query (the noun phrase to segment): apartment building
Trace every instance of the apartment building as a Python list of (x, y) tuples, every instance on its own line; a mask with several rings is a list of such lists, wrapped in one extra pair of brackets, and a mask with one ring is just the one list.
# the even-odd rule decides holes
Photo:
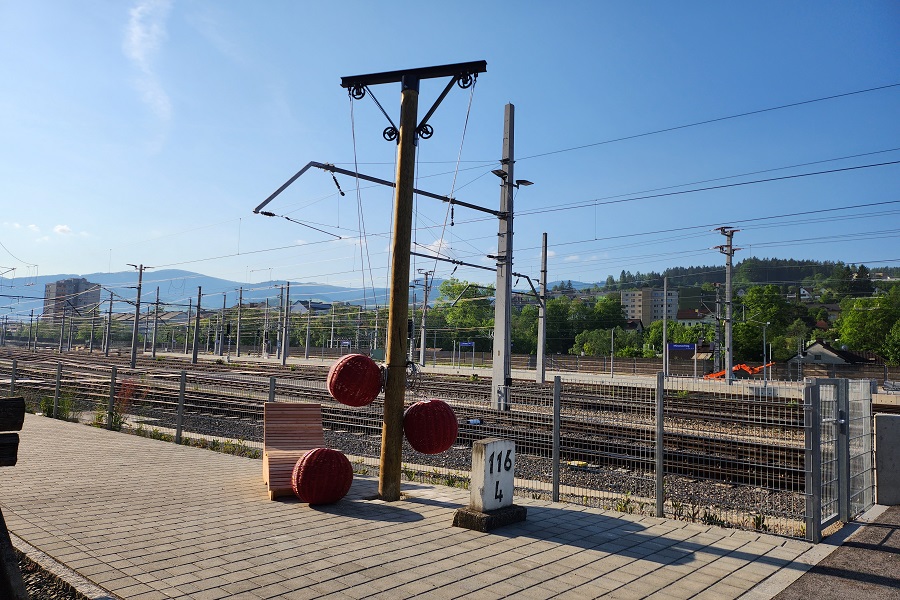
[(626, 319), (633, 320), (640, 320), (645, 328), (653, 322), (660, 320), (666, 315), (669, 320), (676, 320), (678, 308), (678, 290), (669, 290), (664, 294), (664, 290), (652, 288), (642, 288), (635, 290), (625, 290), (621, 292), (621, 303), (625, 312)]
[(46, 284), (45, 288), (44, 305), (42, 318), (57, 322), (62, 320), (64, 315), (71, 316), (86, 316), (100, 303), (100, 285), (90, 282), (83, 278), (70, 278)]

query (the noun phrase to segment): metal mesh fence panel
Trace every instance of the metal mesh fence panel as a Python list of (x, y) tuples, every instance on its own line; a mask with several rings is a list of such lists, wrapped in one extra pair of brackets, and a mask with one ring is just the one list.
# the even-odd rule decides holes
[(792, 535), (802, 535), (805, 517), (805, 480), (803, 398), (801, 387), (791, 384), (767, 385), (762, 382), (732, 382), (670, 378), (666, 383), (664, 406), (665, 488), (665, 515), (677, 518), (717, 525), (733, 526)]
[[(26, 403), (26, 410), (47, 416), (70, 421), (93, 421), (106, 405), (109, 394), (109, 367), (95, 366), (82, 367), (76, 364), (50, 359), (20, 360), (16, 363), (15, 395), (24, 396)], [(4, 375), (9, 379), (12, 375), (12, 361), (3, 361)], [(12, 390), (7, 387), (7, 394)]]
[(821, 433), (820, 441), (821, 449), (820, 459), (821, 471), (821, 486), (820, 491), (821, 505), (821, 522), (824, 527), (838, 518), (839, 512), (838, 449), (837, 449), (839, 429), (838, 396), (839, 391), (837, 382), (826, 382), (819, 380), (820, 421), (819, 425)]
[[(841, 513), (839, 470), (840, 403), (849, 388), (849, 503), (854, 516), (873, 503), (872, 406), (870, 383), (820, 379), (807, 382), (817, 393), (804, 395), (804, 384), (790, 382), (736, 381), (732, 383), (669, 376), (663, 394), (664, 459), (663, 512), (668, 517), (800, 536), (814, 505), (819, 524), (826, 527)], [(258, 456), (261, 450), (264, 401), (321, 403), (326, 445), (346, 453), (357, 473), (377, 474), (380, 456), (383, 398), (361, 408), (344, 406), (329, 397), (323, 368), (192, 364), (186, 371), (183, 393), (181, 367), (145, 361), (136, 370), (113, 366), (112, 361), (70, 359), (40, 353), (17, 360), (14, 393), (24, 396), (31, 411), (66, 418), (170, 441), (181, 431), (181, 442), (246, 456)], [(561, 391), (559, 500), (631, 513), (656, 514), (657, 378), (603, 374), (566, 378)], [(508, 411), (492, 409), (490, 380), (476, 375), (442, 376), (424, 373), (410, 378), (406, 406), (425, 398), (443, 399), (453, 408), (460, 426), (456, 444), (436, 456), (419, 453), (403, 442), (403, 477), (411, 481), (468, 487), (472, 442), (490, 436), (516, 441), (516, 495), (548, 500), (554, 497), (553, 426), (553, 385), (516, 380), (510, 391)], [(0, 380), (12, 392), (12, 360), (1, 359)], [(814, 395), (819, 403), (818, 421), (804, 423), (804, 411)], [(808, 484), (813, 466), (807, 456), (821, 458), (821, 484)], [(803, 441), (818, 438), (815, 453)], [(116, 385), (111, 397), (110, 381), (116, 367)]]
[(201, 371), (192, 371), (185, 374), (184, 393), (180, 395), (181, 379), (179, 372), (145, 373), (145, 379), (148, 383), (148, 394), (141, 398), (134, 410), (136, 426), (142, 434), (169, 440), (179, 433), (182, 444), (207, 448), (242, 456), (259, 457), (261, 452), (262, 432), (262, 404), (268, 397), (268, 377), (254, 373), (234, 371), (222, 373), (205, 373)]
[(499, 437), (516, 441), (516, 470), (514, 480), (514, 494), (528, 498), (550, 500), (552, 496), (553, 465), (552, 461), (553, 439), (553, 384), (544, 384), (517, 382), (509, 391), (510, 410), (496, 415), (489, 421), (475, 427), (482, 428), (478, 437)]
[(562, 430), (560, 475), (562, 500), (630, 513), (640, 512), (652, 515), (655, 511), (655, 419), (656, 379), (618, 376), (608, 381), (569, 380), (563, 383), (561, 425)]
[(871, 381), (849, 381), (849, 417), (848, 421), (850, 482), (850, 516), (854, 517), (874, 506), (873, 431), (872, 398)]

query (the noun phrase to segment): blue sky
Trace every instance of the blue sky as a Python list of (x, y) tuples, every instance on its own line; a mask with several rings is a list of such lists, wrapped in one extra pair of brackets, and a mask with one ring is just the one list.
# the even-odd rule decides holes
[[(900, 4), (893, 2), (523, 2), (519, 3), (123, 1), (0, 1), (0, 195), (0, 264), (7, 277), (123, 271), (129, 263), (183, 269), (250, 283), (273, 279), (360, 286), (364, 277), (386, 286), (391, 207), (390, 189), (364, 186), (357, 195), (353, 178), (338, 177), (346, 196), (340, 198), (329, 175), (316, 170), (302, 177), (267, 209), (343, 236), (340, 240), (286, 220), (253, 215), (251, 210), (308, 161), (330, 162), (392, 180), (396, 147), (380, 137), (387, 123), (369, 97), (352, 104), (339, 84), (341, 76), (484, 59), (489, 68), (472, 90), (454, 89), (432, 119), (435, 135), (419, 143), (418, 187), (496, 209), (500, 182), (491, 173), (501, 153), (504, 104), (516, 106), (516, 177), (535, 182), (515, 196), (515, 270), (538, 275), (540, 232), (549, 232), (550, 278), (600, 281), (623, 270), (644, 272), (679, 265), (724, 265), (724, 257), (712, 248), (725, 240), (713, 227), (736, 226), (737, 260), (751, 255), (899, 265), (900, 164), (686, 194), (608, 204), (659, 188), (686, 189), (900, 160), (900, 86), (605, 144), (601, 142), (777, 106), (900, 83)], [(484, 266), (496, 249), (496, 222), (464, 209), (456, 210), (451, 228), (444, 205), (422, 197), (417, 202), (415, 243)], [(399, 85), (387, 84), (372, 89), (396, 123), (399, 110)], [(420, 117), (445, 85), (432, 79), (421, 84)], [(449, 277), (453, 266), (417, 258), (413, 266)], [(490, 282), (489, 272), (459, 268), (456, 277)], [(687, 184), (761, 171), (767, 172), (694, 185)], [(549, 208), (573, 203), (582, 207), (548, 212)], [(360, 211), (368, 234), (360, 245)]]

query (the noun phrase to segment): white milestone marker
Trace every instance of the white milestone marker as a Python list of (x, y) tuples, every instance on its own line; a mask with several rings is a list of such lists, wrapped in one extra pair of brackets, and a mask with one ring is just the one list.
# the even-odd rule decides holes
[(513, 441), (496, 438), (487, 438), (474, 442), (471, 485), (470, 490), (470, 508), (480, 512), (490, 511), (511, 506), (513, 502), (515, 463), (515, 445)]

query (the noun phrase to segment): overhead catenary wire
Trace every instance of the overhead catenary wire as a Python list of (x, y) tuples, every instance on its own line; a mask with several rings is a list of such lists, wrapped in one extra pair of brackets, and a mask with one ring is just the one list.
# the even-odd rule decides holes
[[(691, 124), (668, 128), (661, 130), (657, 130), (658, 132), (669, 131), (684, 128), (690, 126), (699, 125), (744, 116), (785, 108), (827, 100), (858, 94), (877, 91), (895, 87), (900, 84), (891, 84), (884, 86), (874, 87), (847, 93), (834, 95), (795, 103), (786, 104), (756, 111), (751, 111), (734, 115), (714, 119), (710, 119)], [(229, 254), (217, 257), (198, 259), (191, 261), (185, 261), (178, 263), (173, 263), (164, 266), (174, 266), (224, 258), (243, 254), (247, 253), (238, 252), (237, 254)], [(575, 149), (608, 143), (616, 140), (607, 140), (605, 141), (571, 148)], [(649, 135), (656, 132), (648, 132), (634, 136), (629, 136), (629, 138), (634, 137), (641, 137), (645, 135)], [(533, 155), (518, 159), (521, 160), (536, 158), (542, 155)], [(546, 154), (554, 154), (561, 151), (556, 150)], [(454, 174), (459, 172), (463, 169), (454, 169)], [(287, 246), (281, 248), (297, 247), (297, 245)], [(263, 252), (268, 251), (274, 251), (274, 249), (264, 249)], [(459, 158), (457, 158), (456, 165), (460, 164)], [(750, 183), (746, 181), (743, 185)], [(432, 161), (436, 163), (441, 161)], [(636, 234), (640, 236), (645, 234)], [(562, 149), (566, 151), (569, 149)]]
[(714, 118), (699, 121), (616, 138), (550, 151), (535, 154), (516, 159), (522, 161), (563, 153), (634, 139), (710, 124), (760, 114), (842, 98), (900, 87), (900, 83), (893, 83), (842, 93), (760, 109)]
[(579, 204), (561, 205), (539, 209), (528, 210), (519, 212), (517, 216), (531, 215), (590, 207), (597, 205), (608, 205), (693, 193), (780, 181), (843, 172), (900, 164), (900, 160), (884, 162), (806, 173), (727, 184), (647, 195), (630, 198), (604, 201), (594, 200), (585, 201)]
[[(161, 265), (163, 267), (167, 267), (178, 266), (195, 263), (234, 257), (240, 255), (247, 255), (274, 251), (298, 247), (298, 246), (321, 243), (322, 242), (306, 242), (303, 244), (297, 244), (285, 246), (280, 246), (236, 253), (225, 254), (209, 257), (205, 257)], [(887, 149), (835, 158), (816, 161), (783, 167), (779, 167), (771, 170), (776, 170), (789, 168), (811, 164), (847, 159), (862, 156), (893, 151), (895, 149)], [(150, 241), (181, 234), (186, 233), (211, 226), (211, 225), (201, 227), (197, 227), (163, 236), (158, 236), (145, 241)], [(647, 235), (654, 232), (641, 232), (637, 233), (631, 233), (620, 236), (615, 236), (600, 238), (597, 239), (612, 239), (612, 237), (630, 237), (636, 235)], [(658, 230), (658, 233), (711, 226), (712, 225), (702, 225), (690, 227), (662, 230)], [(461, 221), (457, 223), (465, 224), (482, 221), (493, 220), (488, 218), (474, 218)], [(593, 206), (595, 202), (604, 200), (604, 198), (597, 199), (579, 202), (579, 206)], [(371, 235), (376, 235), (384, 237), (389, 236), (389, 233), (376, 233)], [(718, 179), (723, 179), (737, 177), (742, 175), (729, 175)], [(736, 222), (751, 222), (758, 219), (744, 219)], [(680, 187), (686, 185), (691, 185), (691, 183), (673, 185), (668, 187)], [(329, 226), (313, 221), (307, 221), (307, 223), (318, 225)], [(232, 221), (230, 220), (214, 224), (219, 225)], [(685, 190), (680, 193), (689, 193), (694, 190)], [(432, 227), (421, 227), (419, 229), (429, 229)], [(571, 243), (583, 243), (581, 242), (568, 242)], [(802, 215), (810, 211), (804, 211)], [(561, 245), (558, 243), (553, 245), (556, 246)], [(765, 172), (770, 170), (758, 171)], [(768, 218), (772, 217), (763, 217), (763, 219)], [(633, 192), (637, 194), (642, 192)], [(606, 198), (615, 198), (615, 196)], [(633, 198), (632, 200), (637, 200), (637, 198)], [(832, 209), (836, 211), (841, 209)], [(485, 236), (486, 239), (491, 236)], [(744, 182), (746, 184), (752, 182)], [(521, 215), (526, 213), (518, 213)], [(748, 172), (743, 175), (748, 175)]]
[[(896, 203), (900, 201), (887, 201), (885, 202), (868, 203), (849, 206), (798, 212), (764, 217), (759, 217), (734, 221), (738, 224), (753, 222), (810, 214), (825, 213), (829, 212), (846, 210), (855, 208), (868, 207)], [(627, 234), (627, 236), (611, 236), (603, 239), (613, 239), (619, 237), (631, 237), (637, 235), (647, 235), (653, 233), (663, 233), (676, 230), (707, 228), (714, 224), (703, 225), (650, 232), (643, 232)], [(325, 242), (311, 242), (307, 243), (290, 245), (248, 252), (250, 253), (273, 251), (283, 249), (319, 244)], [(168, 267), (210, 260), (215, 260), (221, 257), (208, 257), (204, 258), (164, 265), (160, 265), (160, 267)], [(561, 246), (566, 244), (583, 243), (589, 242), (595, 240), (584, 240), (580, 242), (571, 242), (554, 244), (554, 246)]]
[[(348, 94), (350, 102), (350, 110), (351, 128), (354, 162), (354, 169), (356, 181), (356, 192), (358, 221), (360, 240), (360, 264), (362, 277), (364, 297), (366, 288), (365, 277), (365, 271), (366, 265), (363, 256), (363, 244), (365, 244), (365, 255), (368, 260), (368, 268), (370, 281), (372, 289), (373, 301), (374, 305), (377, 311), (378, 305), (377, 296), (375, 292), (374, 281), (372, 273), (371, 257), (369, 253), (368, 242), (366, 234), (365, 220), (363, 211), (360, 187), (359, 168), (357, 161), (357, 143), (355, 129), (354, 99), (352, 94)], [(332, 175), (337, 185), (337, 180), (333, 172)], [(372, 97), (381, 109), (373, 94)]]
[[(469, 121), (474, 97), (474, 93), (477, 82), (477, 77), (470, 87), (470, 92), (465, 119), (461, 136), (457, 157), (456, 169), (453, 176), (448, 196), (453, 198), (456, 190), (456, 184)], [(444, 237), (446, 233), (447, 222), (449, 217), (452, 227), (453, 225), (454, 206), (449, 204), (445, 213), (445, 217), (438, 243), (438, 251), (444, 244)], [(434, 263), (433, 272), (437, 270), (438, 260), (436, 259)], [(427, 298), (430, 289), (425, 292)], [(432, 277), (432, 286), (434, 280)]]

